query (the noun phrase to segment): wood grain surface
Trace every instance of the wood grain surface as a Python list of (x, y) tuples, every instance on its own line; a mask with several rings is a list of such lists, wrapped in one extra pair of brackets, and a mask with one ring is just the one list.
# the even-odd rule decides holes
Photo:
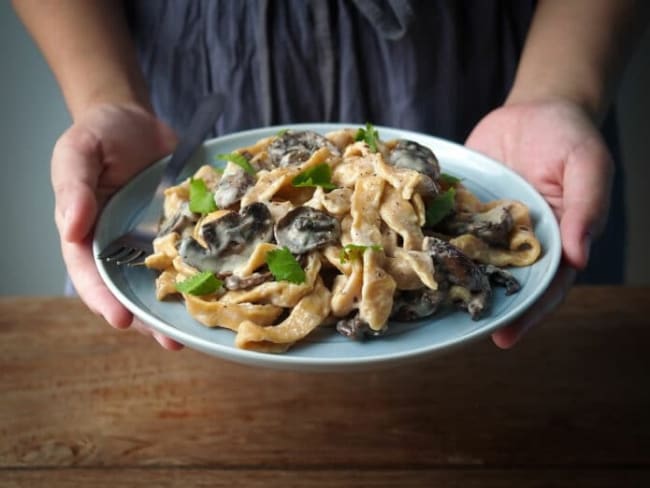
[(340, 373), (302, 373), (252, 368), (220, 360), (188, 349), (175, 353), (164, 351), (152, 340), (134, 332), (112, 330), (76, 300), (61, 298), (0, 298), (0, 486), (177, 486), (369, 486), (560, 487), (650, 486), (650, 321), (645, 307), (650, 303), (650, 288), (578, 287), (547, 322), (529, 333), (518, 347), (501, 352), (487, 339), (448, 354), (398, 368), (370, 372)]

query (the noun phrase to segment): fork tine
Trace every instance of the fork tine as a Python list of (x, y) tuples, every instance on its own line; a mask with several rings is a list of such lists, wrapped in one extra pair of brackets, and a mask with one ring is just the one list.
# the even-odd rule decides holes
[(221, 93), (213, 93), (201, 101), (196, 112), (192, 117), (186, 134), (182, 137), (167, 164), (150, 201), (143, 211), (137, 215), (137, 224), (112, 242), (97, 255), (98, 259), (122, 264), (134, 264), (137, 259), (153, 252), (152, 242), (156, 238), (160, 221), (161, 210), (164, 206), (164, 190), (175, 183), (179, 174), (191, 157), (201, 145), (206, 136), (222, 112), (227, 98)]
[(113, 257), (120, 253), (124, 251), (124, 243), (119, 239), (113, 242), (104, 248), (98, 255), (98, 259), (105, 260)]
[(131, 247), (126, 247), (124, 252), (119, 255), (114, 257), (110, 259), (111, 262), (115, 262), (118, 265), (120, 265), (127, 261), (132, 257), (137, 254), (139, 250)]
[(108, 257), (103, 258), (104, 261), (111, 262), (118, 261), (126, 257), (131, 254), (132, 250), (132, 248), (125, 246), (123, 246), (123, 247), (112, 254), (107, 256)]
[(136, 260), (144, 255), (145, 253), (143, 250), (135, 249), (130, 250), (132, 251), (129, 255), (122, 259), (117, 260), (116, 264), (121, 265), (127, 264), (131, 264)]

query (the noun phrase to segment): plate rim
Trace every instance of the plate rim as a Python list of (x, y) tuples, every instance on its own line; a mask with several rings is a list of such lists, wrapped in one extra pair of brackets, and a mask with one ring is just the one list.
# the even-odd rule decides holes
[[(535, 198), (535, 209), (549, 219), (549, 248), (543, 250), (550, 255), (550, 263), (537, 286), (514, 310), (509, 310), (482, 327), (463, 335), (435, 343), (425, 343), (420, 346), (396, 353), (384, 352), (373, 356), (353, 357), (316, 357), (292, 356), (290, 352), (276, 354), (240, 349), (233, 345), (228, 346), (206, 340), (177, 328), (138, 306), (113, 281), (108, 269), (111, 265), (98, 259), (99, 243), (96, 237), (99, 230), (106, 226), (111, 217), (111, 210), (122, 194), (146, 179), (148, 174), (169, 159), (168, 155), (156, 161), (136, 175), (113, 195), (101, 211), (93, 237), (93, 256), (100, 275), (105, 284), (123, 306), (153, 328), (191, 348), (213, 356), (243, 364), (281, 369), (312, 371), (329, 371), (388, 366), (408, 361), (417, 360), (442, 351), (450, 351), (475, 341), (506, 325), (527, 311), (548, 288), (560, 265), (562, 251), (559, 225), (548, 203), (532, 185), (508, 166), (481, 153), (455, 142), (421, 132), (401, 128), (375, 125), (376, 130), (401, 133), (404, 137), (413, 136), (432, 140), (438, 145), (447, 145), (450, 149), (467, 153), (496, 165)], [(316, 123), (308, 123), (275, 125), (236, 132), (208, 139), (203, 142), (204, 147), (253, 136), (261, 138), (283, 129), (329, 131), (358, 127), (358, 123)]]

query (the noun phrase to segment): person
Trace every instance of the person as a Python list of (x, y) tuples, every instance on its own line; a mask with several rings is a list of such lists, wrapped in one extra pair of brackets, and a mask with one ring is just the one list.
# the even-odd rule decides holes
[[(621, 281), (624, 233), (620, 168), (616, 179), (612, 153), (602, 134), (612, 132), (611, 101), (631, 49), (643, 26), (637, 5), (631, 0), (516, 0), (512, 1), (304, 0), (230, 2), (226, 0), (95, 1), (13, 0), (14, 8), (41, 49), (59, 84), (74, 123), (55, 143), (51, 166), (56, 218), (65, 265), (82, 301), (114, 327), (127, 328), (134, 318), (105, 287), (95, 267), (90, 246), (94, 222), (107, 198), (147, 165), (170, 152), (202, 96), (212, 91), (227, 92), (229, 102), (212, 135), (267, 125), (314, 121), (366, 122), (415, 130), (461, 142), (507, 165), (528, 180), (547, 199), (560, 224), (564, 262), (547, 292), (522, 318), (493, 334), (495, 344), (507, 349), (561, 301), (581, 269), (586, 279), (598, 282)], [(167, 349), (181, 348), (179, 344), (152, 331), (155, 338)], [(599, 254), (588, 269), (590, 252)]]

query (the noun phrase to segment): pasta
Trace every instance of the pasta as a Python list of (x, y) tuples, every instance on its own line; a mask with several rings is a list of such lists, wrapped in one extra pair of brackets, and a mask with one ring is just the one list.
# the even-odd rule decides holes
[(531, 265), (542, 252), (527, 207), (521, 202), (505, 200), (482, 202), (458, 180), (442, 173), (433, 151), (410, 140), (381, 141), (370, 124), (363, 130), (346, 129), (323, 136), (309, 131), (287, 131), (231, 153), (222, 172), (209, 165), (202, 166), (193, 177), (166, 191), (163, 219), (146, 266), (159, 272), (155, 285), (157, 300), (181, 298), (191, 316), (206, 327), (223, 327), (234, 331), (236, 347), (264, 352), (283, 353), (321, 326), (334, 326), (339, 333), (354, 338), (381, 335), (393, 321), (415, 320), (435, 314), (441, 307), (456, 306), (478, 319), (488, 311), (493, 285), (504, 285), (508, 294), (520, 289), (516, 279), (502, 267)]

